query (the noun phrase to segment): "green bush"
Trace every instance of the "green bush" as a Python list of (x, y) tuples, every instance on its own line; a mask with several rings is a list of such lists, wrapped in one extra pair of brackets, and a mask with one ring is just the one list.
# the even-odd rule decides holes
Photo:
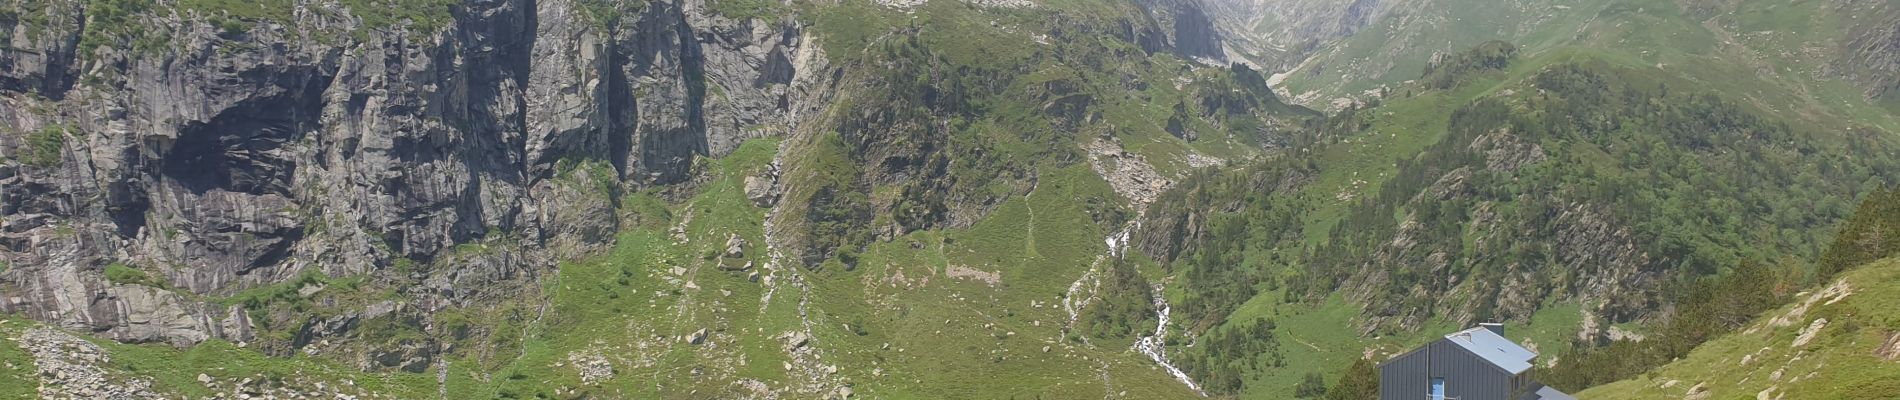
[(1379, 398), (1379, 372), (1373, 362), (1363, 358), (1359, 358), (1344, 372), (1334, 386), (1326, 391), (1326, 399), (1331, 400), (1359, 400)]
[(415, 33), (432, 33), (445, 27), (454, 21), (451, 10), (460, 2), (453, 0), (346, 0), (342, 3), (348, 6), (352, 14), (362, 19), (367, 28), (376, 29), (401, 25), (405, 23), (409, 24), (409, 31)]
[(1286, 362), (1275, 333), (1277, 326), (1271, 319), (1257, 319), (1250, 322), (1233, 322), (1220, 329), (1211, 330), (1200, 337), (1195, 346), (1189, 349), (1179, 361), (1182, 369), (1209, 392), (1227, 394), (1238, 393), (1249, 376), (1253, 376), (1268, 370), (1285, 367)]
[(47, 126), (29, 133), (26, 138), (26, 147), (20, 151), (20, 160), (26, 164), (45, 167), (56, 166), (60, 161), (69, 128), (64, 125), (55, 124)]
[(1506, 42), (1493, 40), (1482, 43), (1456, 55), (1440, 60), (1436, 60), (1427, 66), (1420, 79), (1430, 87), (1438, 89), (1450, 89), (1468, 80), (1475, 74), (1486, 71), (1500, 70), (1508, 66), (1516, 51), (1515, 46)]
[(248, 30), (248, 26), (242, 20), (227, 18), (221, 18), (213, 22), (227, 35), (239, 35), (244, 33)]
[(88, 55), (101, 46), (118, 42), (121, 38), (141, 36), (142, 29), (135, 16), (144, 13), (151, 3), (146, 1), (134, 0), (88, 0), (85, 10), (87, 19), (83, 27), (79, 48)]
[(709, 0), (710, 6), (714, 12), (720, 15), (737, 20), (760, 19), (769, 19), (779, 14), (783, 8), (778, 2), (769, 0)]
[(1303, 378), (1301, 382), (1295, 386), (1294, 393), (1294, 397), (1306, 399), (1324, 397), (1327, 391), (1323, 377), (1317, 372), (1308, 372)]
[(1559, 364), (1549, 368), (1539, 366), (1535, 373), (1542, 383), (1567, 391), (1575, 391), (1602, 384), (1631, 378), (1689, 354), (1696, 346), (1721, 335), (1737, 331), (1763, 311), (1773, 308), (1787, 299), (1787, 293), (1777, 271), (1762, 263), (1744, 262), (1728, 274), (1684, 284), (1688, 289), (1671, 292), (1683, 293), (1675, 302), (1678, 312), (1663, 323), (1644, 341), (1616, 341), (1607, 345), (1592, 347), (1590, 343), (1579, 343), (1558, 356)]
[(162, 278), (157, 278), (140, 269), (119, 262), (115, 262), (108, 265), (105, 270), (105, 275), (108, 281), (114, 284), (125, 285), (139, 285), (163, 288), (169, 287)]
[(1157, 317), (1148, 281), (1140, 275), (1133, 264), (1118, 259), (1108, 268), (1106, 277), (1101, 282), (1100, 292), (1095, 301), (1081, 311), (1078, 316), (1079, 328), (1082, 333), (1095, 338), (1126, 339), (1154, 331)]
[(1884, 188), (1867, 195), (1854, 215), (1843, 223), (1833, 242), (1824, 251), (1815, 269), (1816, 281), (1824, 281), (1844, 270), (1895, 254), (1900, 251), (1900, 191), (1893, 188)]
[(292, 18), (291, 13), (296, 7), (290, 0), (180, 0), (179, 4), (182, 8), (196, 10), (210, 18), (213, 24), (230, 31), (226, 24), (247, 21), (268, 21), (287, 22)]

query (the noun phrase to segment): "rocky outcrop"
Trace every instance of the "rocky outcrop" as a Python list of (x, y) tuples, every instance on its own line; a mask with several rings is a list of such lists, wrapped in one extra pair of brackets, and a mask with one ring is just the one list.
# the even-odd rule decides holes
[[(1636, 233), (1602, 204), (1574, 201), (1555, 193), (1533, 202), (1514, 202), (1485, 195), (1478, 184), (1546, 160), (1543, 148), (1503, 129), (1481, 134), (1461, 146), (1478, 158), (1471, 165), (1446, 171), (1396, 210), (1404, 215), (1390, 236), (1378, 238), (1374, 249), (1343, 284), (1344, 293), (1352, 302), (1366, 306), (1359, 332), (1366, 335), (1381, 327), (1405, 331), (1418, 328), (1430, 318), (1441, 317), (1464, 325), (1491, 320), (1526, 321), (1551, 298), (1587, 305), (1586, 313), (1616, 322), (1630, 321), (1659, 308), (1656, 291), (1662, 284), (1664, 268), (1638, 246)], [(1545, 257), (1549, 265), (1525, 265), (1516, 254), (1530, 251)], [(1459, 207), (1457, 222), (1444, 221), (1442, 207)], [(1449, 223), (1457, 230), (1442, 230)], [(1526, 206), (1540, 211), (1525, 213)]]
[(169, 341), (178, 344), (192, 343), (211, 337), (225, 338), (236, 341), (245, 341), (253, 339), (248, 315), (237, 307), (223, 307), (212, 304), (205, 304), (162, 289), (136, 285), (117, 285), (106, 290), (104, 295), (114, 300), (111, 305), (118, 309), (120, 319), (112, 322), (121, 327), (114, 338), (122, 341), (143, 342)]
[[(783, 134), (811, 108), (804, 99), (821, 94), (825, 58), (813, 52), (800, 22), (789, 18), (736, 20), (712, 13), (700, 0), (656, 1), (625, 9), (585, 10), (575, 1), (476, 0), (458, 4), (435, 25), (414, 21), (374, 27), (332, 3), (303, 3), (286, 19), (247, 20), (241, 31), (211, 24), (205, 13), (189, 9), (152, 10), (123, 17), (149, 34), (172, 37), (155, 50), (133, 37), (104, 33), (94, 48), (79, 50), (80, 2), (52, 1), (41, 15), (0, 20), (10, 42), (0, 57), (0, 118), (11, 129), (0, 136), (0, 150), (49, 149), (55, 162), (37, 163), (11, 156), (0, 162), (0, 257), (11, 267), (0, 273), (0, 310), (124, 340), (192, 343), (210, 338), (251, 340), (253, 323), (244, 311), (206, 301), (315, 272), (330, 276), (367, 275), (379, 286), (428, 288), (402, 292), (417, 305), (397, 312), (422, 316), (432, 307), (462, 306), (522, 290), (554, 261), (598, 250), (614, 238), (619, 193), (640, 187), (685, 182), (699, 157), (724, 155), (747, 138)], [(144, 266), (170, 284), (163, 288), (107, 281), (101, 271), (112, 261)], [(508, 250), (464, 254), (456, 246), (476, 243)], [(32, 134), (56, 128), (67, 132), (52, 142)], [(347, 330), (349, 323), (312, 325)]]
[(1485, 168), (1491, 171), (1513, 172), (1522, 167), (1546, 161), (1548, 156), (1540, 144), (1529, 143), (1510, 133), (1508, 129), (1501, 129), (1480, 136), (1469, 145), (1469, 149), (1475, 152), (1482, 152), (1485, 156)]
[(102, 367), (110, 361), (111, 356), (104, 348), (55, 329), (39, 327), (27, 330), (18, 340), (20, 346), (31, 355), (40, 381), (37, 394), (42, 398), (61, 399), (98, 398), (103, 399), (157, 399), (164, 398), (152, 389), (152, 383), (148, 380), (115, 376)]
[(755, 206), (768, 208), (775, 204), (778, 196), (776, 184), (772, 177), (747, 176), (744, 181), (744, 189), (748, 200), (752, 202)]
[(1172, 261), (1195, 251), (1214, 234), (1211, 222), (1219, 215), (1239, 212), (1246, 207), (1266, 207), (1270, 204), (1251, 202), (1261, 197), (1296, 193), (1317, 177), (1317, 172), (1308, 166), (1282, 163), (1257, 163), (1243, 169), (1224, 171), (1213, 169), (1190, 175), (1171, 189), (1158, 193), (1142, 211), (1127, 239), (1133, 248), (1157, 260)]
[(1153, 202), (1159, 195), (1173, 184), (1172, 180), (1163, 177), (1140, 155), (1127, 152), (1119, 140), (1110, 136), (1097, 139), (1082, 145), (1087, 154), (1090, 167), (1105, 179), (1114, 190), (1139, 208)]
[(1801, 347), (1814, 340), (1821, 330), (1825, 328), (1829, 322), (1827, 318), (1817, 318), (1806, 327), (1801, 330), (1795, 339), (1791, 342), (1790, 347)]
[(1845, 64), (1840, 67), (1865, 82), (1868, 97), (1900, 99), (1900, 17), (1900, 7), (1890, 3), (1855, 1), (1847, 1), (1839, 7), (1843, 12), (1857, 15), (1854, 26), (1846, 29), (1846, 39), (1841, 47), (1846, 56), (1839, 59)]
[(75, 82), (78, 71), (75, 63), (82, 31), (84, 2), (67, 1), (12, 0), (0, 3), (0, 7), (15, 11), (0, 14), (0, 91), (21, 92), (34, 92), (53, 99), (61, 99)]
[(1873, 355), (1881, 360), (1890, 362), (1900, 358), (1900, 332), (1892, 332), (1887, 334), (1885, 339), (1874, 350)]
[(1143, 0), (1136, 2), (1146, 10), (1149, 17), (1158, 21), (1156, 25), (1165, 31), (1157, 32), (1145, 30), (1138, 32), (1137, 36), (1151, 39), (1139, 41), (1150, 53), (1167, 49), (1184, 58), (1196, 58), (1217, 61), (1225, 61), (1226, 53), (1221, 35), (1206, 10), (1206, 6), (1200, 0)]

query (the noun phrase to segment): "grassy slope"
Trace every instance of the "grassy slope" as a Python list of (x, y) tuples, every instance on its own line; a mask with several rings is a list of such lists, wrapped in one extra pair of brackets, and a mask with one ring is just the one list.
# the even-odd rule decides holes
[[(894, 396), (946, 396), (956, 398), (1050, 397), (1061, 398), (1095, 398), (1126, 394), (1135, 398), (1176, 397), (1189, 395), (1185, 388), (1152, 368), (1152, 363), (1130, 350), (1126, 344), (1086, 344), (1065, 340), (1062, 327), (1068, 316), (1059, 306), (1061, 293), (1107, 250), (1100, 238), (1107, 234), (1074, 222), (1088, 218), (1074, 198), (1108, 192), (1106, 184), (1080, 164), (1045, 174), (1035, 192), (1007, 203), (971, 229), (915, 233), (868, 250), (858, 273), (824, 275), (813, 292), (814, 305), (845, 318), (862, 318), (869, 333), (863, 336), (841, 336), (835, 345), (871, 349), (882, 341), (907, 351), (891, 355), (847, 354), (843, 364), (873, 365), (876, 357), (894, 374), (874, 385)], [(943, 272), (952, 266), (998, 273), (1001, 279), (994, 286), (978, 280), (947, 277)]]
[(39, 382), (32, 357), (16, 340), (31, 324), (27, 322), (9, 317), (0, 322), (0, 399), (31, 399), (37, 396), (36, 388)]
[[(1105, 250), (1097, 232), (1087, 229), (1034, 229), (1087, 218), (1071, 199), (1081, 192), (1107, 192), (1106, 183), (1081, 166), (1046, 173), (1036, 193), (1007, 203), (970, 230), (920, 231), (867, 250), (855, 271), (833, 263), (804, 275), (811, 287), (808, 309), (816, 345), (827, 364), (840, 366), (838, 374), (862, 396), (894, 398), (940, 397), (995, 398), (1022, 396), (1097, 398), (1113, 393), (1144, 398), (1182, 397), (1189, 393), (1126, 347), (1094, 347), (1062, 342), (1062, 310), (1052, 306), (1059, 292)], [(755, 245), (763, 242), (764, 209), (753, 207), (743, 197), (740, 179), (768, 163), (775, 141), (760, 139), (719, 161), (717, 178), (703, 193), (671, 212), (676, 215), (692, 214), (685, 246), (670, 246), (662, 230), (639, 228), (623, 235), (613, 254), (602, 259), (565, 265), (554, 287), (549, 323), (531, 327), (524, 354), (499, 374), (509, 382), (493, 386), (465, 380), (466, 395), (547, 393), (558, 387), (580, 387), (582, 391), (611, 396), (676, 397), (702, 393), (743, 394), (724, 382), (753, 378), (776, 388), (796, 379), (780, 367), (787, 359), (775, 335), (799, 328), (797, 289), (783, 283), (762, 309), (763, 288), (735, 274), (718, 271), (697, 255), (724, 244), (725, 233), (736, 233)], [(607, 354), (616, 367), (614, 378), (593, 388), (581, 385), (576, 371), (560, 367), (570, 351), (588, 349)], [(944, 269), (951, 264), (1002, 274), (997, 286), (945, 276)], [(702, 327), (715, 331), (709, 345), (699, 348), (672, 340), (602, 340), (617, 337), (680, 337)], [(683, 267), (698, 290), (667, 282), (672, 267)], [(627, 289), (607, 285), (624, 267), (636, 277)], [(752, 245), (745, 257), (763, 264), (765, 249)], [(689, 373), (696, 367), (707, 367), (704, 377)]]
[(219, 379), (261, 377), (268, 379), (298, 377), (316, 381), (339, 382), (349, 380), (368, 392), (404, 398), (426, 397), (434, 391), (434, 378), (423, 374), (403, 373), (372, 374), (329, 360), (299, 356), (288, 358), (269, 357), (224, 341), (209, 341), (183, 350), (161, 345), (131, 345), (103, 339), (93, 339), (94, 343), (104, 346), (113, 356), (109, 369), (134, 375), (152, 377), (155, 389), (165, 393), (195, 397), (213, 394), (196, 380), (201, 373)]
[[(621, 233), (609, 254), (595, 259), (563, 263), (558, 274), (544, 285), (548, 295), (545, 315), (534, 309), (523, 310), (531, 316), (517, 325), (493, 324), (522, 330), (519, 353), (499, 352), (494, 359), (504, 360), (492, 379), (467, 364), (484, 364), (483, 360), (464, 360), (451, 364), (451, 395), (463, 398), (552, 394), (563, 388), (577, 388), (596, 395), (650, 397), (682, 396), (694, 390), (692, 369), (739, 354), (750, 356), (748, 365), (735, 371), (765, 379), (777, 379), (784, 373), (774, 367), (782, 358), (767, 334), (733, 336), (701, 351), (680, 341), (701, 327), (721, 333), (760, 330), (774, 333), (793, 326), (795, 315), (788, 315), (791, 298), (774, 297), (776, 307), (762, 308), (760, 286), (747, 282), (743, 275), (719, 271), (713, 261), (700, 256), (723, 248), (727, 235), (736, 234), (752, 243), (761, 243), (763, 214), (744, 199), (740, 181), (769, 162), (776, 141), (752, 141), (717, 163), (718, 175), (705, 192), (683, 204), (670, 208), (644, 195), (634, 195), (632, 202), (645, 202), (641, 217), (651, 222)], [(569, 356), (600, 353), (615, 367), (613, 378), (589, 387), (582, 384)], [(687, 241), (676, 244), (665, 230), (677, 225), (686, 227)], [(763, 262), (762, 252), (751, 250), (744, 261)], [(685, 287), (689, 280), (699, 289)]]
[[(855, 271), (835, 264), (808, 274), (813, 342), (827, 364), (841, 367), (835, 377), (851, 384), (859, 395), (877, 398), (1105, 398), (1180, 398), (1194, 395), (1124, 343), (1089, 344), (1065, 339), (1060, 294), (1106, 250), (1101, 230), (1069, 222), (1089, 219), (1075, 198), (1109, 193), (1108, 185), (1084, 165), (1045, 172), (1035, 192), (1006, 202), (996, 213), (969, 229), (919, 232), (870, 248)], [(779, 141), (752, 140), (711, 168), (714, 179), (692, 200), (669, 206), (639, 195), (631, 196), (649, 223), (624, 232), (607, 256), (562, 264), (559, 275), (546, 283), (546, 313), (538, 309), (539, 299), (525, 299), (519, 308), (468, 317), (476, 325), (510, 333), (497, 334), (494, 354), (460, 354), (450, 359), (447, 389), (452, 398), (563, 396), (584, 393), (612, 398), (730, 397), (748, 394), (736, 382), (755, 379), (775, 389), (800, 382), (781, 366), (789, 360), (777, 335), (800, 328), (797, 290), (783, 283), (768, 303), (761, 303), (764, 286), (746, 280), (744, 274), (720, 271), (702, 254), (722, 248), (729, 233), (751, 242), (743, 261), (765, 262), (762, 225), (766, 213), (743, 198), (742, 177), (764, 169)], [(211, 393), (195, 380), (200, 372), (217, 378), (300, 375), (333, 382), (348, 379), (370, 391), (404, 398), (431, 397), (436, 390), (435, 372), (367, 374), (332, 361), (307, 357), (273, 358), (217, 340), (186, 349), (95, 340), (113, 353), (112, 371), (152, 377), (158, 391), (197, 397)], [(22, 376), (0, 386), (0, 396), (31, 395), (31, 357), (12, 346), (0, 347), (0, 359), (21, 367), (0, 372)], [(604, 355), (615, 373), (607, 380), (585, 385), (570, 355)], [(950, 264), (1001, 274), (997, 285), (945, 275)], [(689, 345), (680, 339), (702, 327), (713, 331), (706, 345)], [(676, 244), (666, 230), (683, 221), (688, 240)], [(25, 330), (25, 323), (8, 324), (9, 336)]]
[[(187, 349), (179, 349), (164, 345), (146, 345), (126, 344), (104, 339), (88, 339), (108, 350), (112, 359), (104, 367), (113, 374), (149, 378), (155, 391), (179, 397), (204, 397), (214, 393), (196, 380), (200, 373), (223, 381), (246, 378), (265, 379), (297, 377), (314, 381), (335, 382), (349, 381), (364, 391), (404, 398), (422, 398), (434, 394), (434, 377), (421, 374), (402, 373), (368, 374), (331, 360), (299, 356), (287, 358), (270, 357), (221, 340), (211, 340)], [(27, 320), (10, 318), (0, 324), (0, 369), (0, 399), (35, 398), (39, 382), (31, 354), (20, 348), (15, 338), (38, 325)]]
[[(1876, 358), (1875, 349), (1900, 329), (1900, 261), (1889, 259), (1875, 262), (1845, 274), (1839, 281), (1845, 282), (1851, 293), (1837, 302), (1817, 291), (1796, 296), (1798, 302), (1764, 314), (1738, 332), (1703, 344), (1685, 357), (1641, 377), (1596, 387), (1576, 394), (1579, 398), (1666, 399), (1682, 398), (1691, 387), (1704, 383), (1714, 399), (1751, 398), (1767, 390), (1770, 397), (1792, 399), (1860, 399), (1891, 398), (1900, 392), (1900, 368), (1891, 360)], [(1795, 339), (1815, 320), (1824, 318), (1830, 321), (1804, 346), (1792, 346)], [(1794, 312), (1802, 303), (1816, 300), (1803, 314)], [(1770, 323), (1777, 318), (1785, 318), (1790, 323), (1779, 326)]]

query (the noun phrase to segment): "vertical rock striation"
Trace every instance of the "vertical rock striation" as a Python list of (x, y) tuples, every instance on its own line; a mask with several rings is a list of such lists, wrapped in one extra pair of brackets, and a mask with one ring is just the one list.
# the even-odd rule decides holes
[[(687, 181), (697, 157), (724, 155), (746, 138), (786, 133), (823, 88), (807, 70), (828, 68), (797, 20), (733, 19), (714, 14), (699, 0), (676, 0), (594, 7), (581, 0), (471, 0), (439, 11), (438, 20), (411, 16), (389, 23), (333, 2), (300, 3), (283, 18), (246, 19), (238, 28), (212, 23), (221, 13), (183, 8), (120, 15), (137, 35), (87, 25), (106, 16), (86, 14), (84, 2), (19, 0), (44, 5), (0, 21), (8, 45), (0, 53), (0, 151), (0, 260), (0, 310), (127, 341), (187, 344), (211, 338), (252, 340), (252, 315), (215, 300), (315, 272), (330, 276), (364, 275), (399, 288), (414, 307), (395, 307), (390, 313), (424, 317), (432, 309), (513, 295), (556, 260), (594, 252), (613, 238), (621, 191)], [(115, 262), (145, 272), (158, 282), (113, 282), (102, 271)], [(478, 242), (510, 250), (460, 255), (455, 246)], [(338, 333), (300, 332), (299, 345)]]

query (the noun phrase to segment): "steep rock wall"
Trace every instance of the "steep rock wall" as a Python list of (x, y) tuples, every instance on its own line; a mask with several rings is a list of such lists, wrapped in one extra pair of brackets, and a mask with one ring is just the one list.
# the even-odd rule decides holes
[[(192, 343), (209, 338), (251, 340), (251, 316), (216, 299), (316, 271), (329, 276), (365, 275), (406, 288), (399, 312), (421, 317), (427, 310), (516, 294), (557, 260), (585, 254), (609, 243), (617, 225), (618, 194), (628, 189), (686, 182), (696, 157), (723, 155), (746, 138), (785, 133), (825, 76), (800, 70), (826, 68), (823, 55), (801, 54), (811, 39), (796, 20), (737, 20), (714, 14), (698, 0), (664, 1), (590, 8), (574, 0), (477, 0), (450, 6), (439, 25), (413, 19), (380, 26), (334, 2), (297, 4), (287, 19), (248, 20), (240, 31), (210, 23), (221, 14), (181, 8), (134, 13), (131, 20), (145, 35), (170, 38), (153, 48), (134, 35), (86, 29), (85, 2), (54, 0), (0, 25), (14, 46), (0, 56), (0, 120), (6, 121), (0, 165), (0, 257), (10, 266), (0, 273), (0, 310), (124, 340)], [(103, 271), (114, 262), (156, 276), (161, 285), (114, 282)], [(456, 245), (480, 241), (511, 249), (486, 255), (447, 258)], [(604, 171), (615, 180), (604, 191), (573, 170)], [(82, 50), (81, 36), (108, 38)]]

